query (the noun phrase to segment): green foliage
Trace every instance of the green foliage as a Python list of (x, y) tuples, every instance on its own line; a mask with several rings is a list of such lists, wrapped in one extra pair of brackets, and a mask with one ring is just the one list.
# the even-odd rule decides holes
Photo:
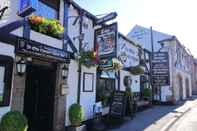
[(0, 102), (4, 101), (3, 100), (3, 96), (0, 96)]
[(144, 74), (144, 70), (143, 67), (139, 66), (134, 66), (136, 67), (131, 67), (129, 71), (130, 71), (131, 74), (135, 75), (139, 75)]
[(96, 54), (96, 52), (92, 51), (84, 51), (80, 53), (79, 63), (89, 68), (89, 67), (97, 65)]
[(127, 87), (126, 90), (126, 96), (133, 98), (131, 97), (133, 97), (133, 93), (130, 87)]
[(143, 91), (144, 97), (149, 98), (151, 97), (152, 93), (150, 88), (144, 88), (144, 93)]
[(84, 119), (85, 115), (84, 110), (81, 105), (77, 104), (73, 104), (69, 109), (69, 117), (70, 121), (73, 126), (80, 126), (82, 122), (83, 120), (84, 122)]
[(38, 32), (51, 36), (56, 38), (60, 38), (63, 37), (64, 29), (64, 28), (59, 22), (59, 21), (51, 19), (47, 19), (39, 16), (33, 16), (29, 17), (29, 22), (32, 29)]
[(19, 112), (15, 111), (11, 111), (11, 112), (6, 113), (2, 118), (0, 125), (0, 131), (27, 131), (28, 126), (28, 122), (25, 116)]

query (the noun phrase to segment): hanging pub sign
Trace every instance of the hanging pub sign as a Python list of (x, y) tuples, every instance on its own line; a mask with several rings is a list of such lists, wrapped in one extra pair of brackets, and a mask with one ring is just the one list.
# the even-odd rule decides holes
[(31, 55), (43, 58), (49, 58), (58, 60), (65, 61), (69, 59), (70, 59), (70, 55), (71, 55), (70, 53), (65, 51), (66, 50), (56, 48), (46, 45), (36, 42), (28, 40), (20, 39), (19, 38), (18, 45), (16, 48), (16, 53), (27, 55)]
[(38, 5), (38, 0), (20, 0), (20, 4), (18, 14), (19, 16), (24, 17), (29, 15), (35, 11), (36, 11), (36, 9)]
[(98, 54), (99, 58), (103, 58), (116, 57), (116, 53), (117, 39), (117, 23), (113, 23), (113, 24), (105, 26), (96, 30), (95, 33), (95, 50), (98, 50)]
[(155, 52), (157, 53), (153, 53), (152, 68), (152, 82), (153, 86), (166, 86), (170, 84), (170, 80), (169, 67), (169, 57), (168, 52)]
[(99, 68), (102, 70), (104, 70), (108, 69), (113, 68), (113, 63), (112, 59), (104, 59), (100, 60), (99, 64)]

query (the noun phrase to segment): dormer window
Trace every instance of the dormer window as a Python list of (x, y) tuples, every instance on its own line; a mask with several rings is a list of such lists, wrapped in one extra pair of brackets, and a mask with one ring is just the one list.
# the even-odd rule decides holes
[(58, 0), (39, 0), (38, 5), (38, 9), (37, 9), (35, 14), (39, 16), (40, 16), (51, 19), (58, 19), (59, 17), (59, 9), (60, 1)]

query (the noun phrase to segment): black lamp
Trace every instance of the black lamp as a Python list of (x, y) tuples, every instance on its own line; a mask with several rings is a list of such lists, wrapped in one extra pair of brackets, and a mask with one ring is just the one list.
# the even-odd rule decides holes
[(68, 75), (68, 66), (66, 65), (64, 65), (62, 69), (62, 78), (65, 79)]
[(26, 63), (24, 59), (22, 58), (16, 63), (16, 67), (18, 75), (22, 76), (23, 75), (25, 74), (26, 70)]

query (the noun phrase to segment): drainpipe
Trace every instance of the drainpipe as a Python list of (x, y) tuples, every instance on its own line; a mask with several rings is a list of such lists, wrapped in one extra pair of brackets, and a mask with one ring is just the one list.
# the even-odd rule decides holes
[(150, 75), (152, 90), (152, 103), (154, 100), (154, 89), (153, 85), (152, 72), (152, 62), (153, 58), (154, 48), (153, 36), (152, 25), (150, 28), (151, 44), (151, 53), (150, 66)]
[[(81, 37), (83, 34), (82, 35), (83, 31), (82, 33), (83, 29), (82, 31), (83, 17), (83, 12), (81, 9), (79, 12), (80, 17), (79, 15), (79, 26), (80, 24), (79, 31), (79, 51), (78, 52), (80, 55), (82, 47), (82, 43), (83, 39)], [(80, 99), (81, 85), (81, 70), (82, 68), (80, 62), (78, 65), (78, 86), (77, 99), (77, 103), (80, 104)]]

